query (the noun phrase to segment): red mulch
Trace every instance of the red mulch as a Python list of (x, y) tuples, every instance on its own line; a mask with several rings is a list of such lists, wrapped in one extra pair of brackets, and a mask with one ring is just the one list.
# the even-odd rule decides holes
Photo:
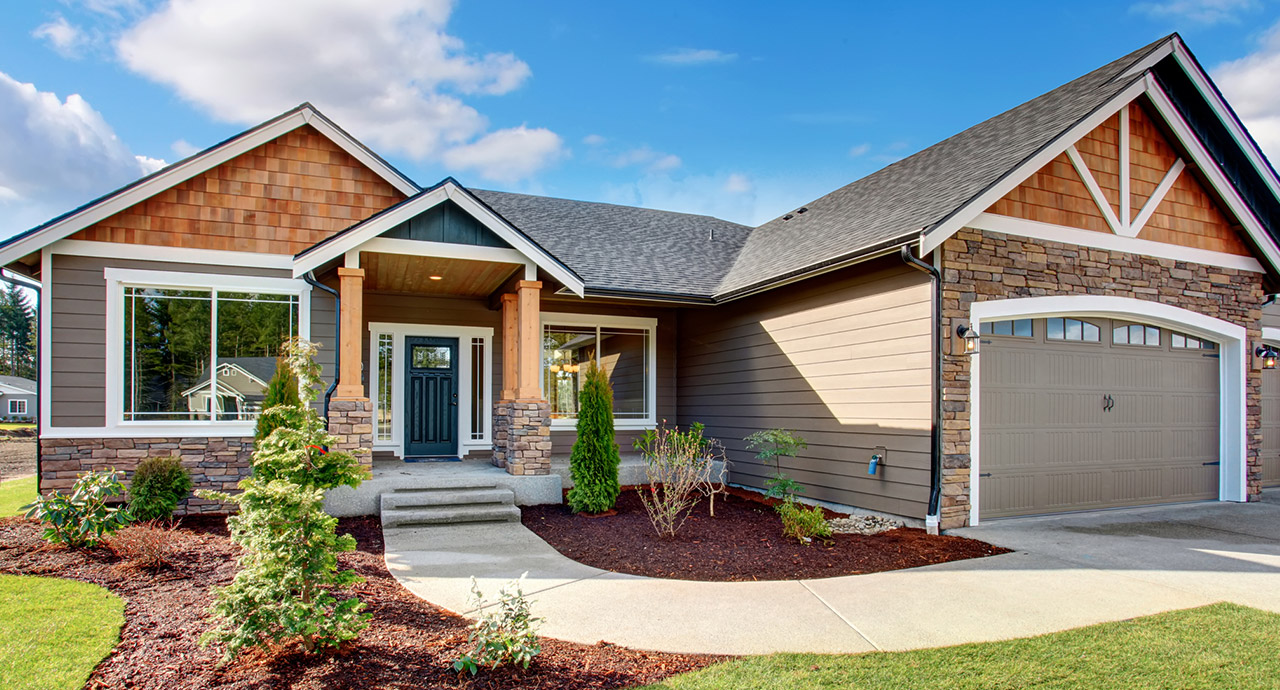
[(352, 533), (359, 545), (357, 551), (340, 556), (340, 567), (353, 568), (367, 580), (354, 588), (374, 617), (356, 641), (335, 653), (308, 657), (293, 646), (268, 652), (251, 652), (229, 665), (218, 667), (219, 651), (199, 648), (196, 640), (209, 625), (204, 616), (211, 601), (210, 587), (227, 584), (235, 574), (237, 549), (229, 540), (221, 517), (188, 518), (174, 533), (173, 567), (156, 573), (134, 570), (105, 549), (75, 551), (42, 543), (36, 524), (20, 519), (0, 520), (0, 573), (62, 577), (101, 585), (127, 600), (121, 644), (94, 671), (87, 688), (153, 688), (159, 690), (206, 688), (404, 689), (433, 688), (513, 689), (518, 688), (621, 688), (647, 684), (718, 661), (718, 657), (642, 652), (603, 643), (589, 646), (542, 638), (542, 651), (528, 671), (506, 668), (461, 678), (449, 667), (466, 646), (466, 620), (415, 597), (396, 582), (384, 567), (381, 527), (376, 517), (341, 520), (339, 531)]
[[(676, 579), (707, 581), (739, 581), (809, 579), (885, 571), (1007, 553), (1005, 549), (979, 541), (953, 536), (930, 536), (922, 529), (902, 528), (871, 536), (840, 534), (805, 545), (783, 535), (780, 518), (769, 504), (755, 493), (731, 489), (729, 496), (716, 496), (714, 518), (709, 515), (709, 503), (703, 500), (673, 538), (658, 537), (634, 488), (622, 490), (614, 516), (589, 518), (571, 513), (565, 505), (522, 507), (522, 522), (561, 553), (590, 566), (621, 573)], [(826, 511), (831, 518), (839, 514)]]

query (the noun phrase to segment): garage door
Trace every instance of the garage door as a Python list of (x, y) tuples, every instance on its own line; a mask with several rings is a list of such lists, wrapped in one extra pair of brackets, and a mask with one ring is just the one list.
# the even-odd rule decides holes
[(1280, 486), (1280, 369), (1262, 371), (1262, 403), (1261, 407), (1262, 429), (1263, 487)]
[(1162, 328), (1099, 318), (1059, 318), (997, 322), (982, 325), (980, 372), (980, 516), (996, 517), (1211, 499), (1218, 497), (1218, 451), (1219, 393), (1218, 350), (1215, 344)]

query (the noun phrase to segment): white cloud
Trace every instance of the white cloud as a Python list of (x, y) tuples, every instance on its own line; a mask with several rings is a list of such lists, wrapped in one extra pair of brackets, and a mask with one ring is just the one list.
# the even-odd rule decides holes
[(595, 147), (603, 144), (608, 140), (600, 134), (589, 134), (582, 139), (583, 143), (589, 146)]
[(1208, 25), (1224, 22), (1238, 22), (1240, 14), (1260, 7), (1257, 0), (1164, 0), (1159, 2), (1140, 2), (1131, 6), (1131, 11), (1147, 15), (1153, 18), (1183, 20)]
[(0, 223), (0, 235), (29, 227), (69, 208), (130, 182), (162, 165), (163, 161), (135, 155), (119, 139), (100, 114), (78, 95), (72, 94), (63, 101), (54, 93), (38, 91), (34, 84), (19, 82), (0, 71), (0, 152), (0, 202), (3, 206)]
[(164, 160), (136, 154), (135, 158), (144, 175), (152, 173), (165, 167), (168, 163)]
[(867, 154), (871, 148), (870, 144), (865, 143), (852, 146), (849, 151), (849, 156), (856, 158)]
[(564, 154), (563, 143), (559, 136), (547, 129), (529, 129), (523, 126), (495, 131), (470, 144), (455, 147), (445, 152), (443, 159), (446, 165), (455, 168), (475, 171), (486, 178), (501, 182), (512, 182), (525, 178), (555, 162)]
[(1214, 79), (1218, 86), (1264, 152), (1274, 161), (1280, 161), (1280, 91), (1276, 88), (1280, 67), (1280, 22), (1267, 31), (1255, 52), (1237, 60), (1222, 63), (1212, 70)]
[(655, 151), (647, 146), (637, 148), (626, 151), (613, 157), (611, 162), (613, 166), (618, 168), (639, 166), (650, 172), (657, 172), (673, 170), (682, 166), (682, 160), (676, 155)]
[(184, 139), (180, 139), (173, 142), (170, 146), (171, 150), (180, 158), (185, 158), (199, 152), (200, 148), (188, 142)]
[(48, 42), (51, 47), (62, 56), (70, 58), (79, 57), (81, 49), (87, 41), (84, 31), (72, 25), (63, 17), (59, 15), (53, 20), (38, 27), (32, 32), (32, 36)]
[(728, 194), (747, 194), (754, 191), (754, 184), (748, 176), (740, 173), (730, 173), (726, 180), (723, 187), (723, 191)]
[(682, 48), (648, 56), (647, 61), (661, 64), (682, 66), (689, 65), (720, 64), (732, 62), (738, 58), (737, 53), (729, 53), (712, 49), (702, 49)]
[(510, 171), (536, 172), (535, 162), (555, 160), (544, 147), (561, 139), (547, 130), (518, 128), (489, 133), (487, 119), (460, 97), (505, 94), (521, 86), (531, 75), (529, 66), (510, 53), (470, 54), (461, 40), (444, 32), (453, 6), (449, 0), (382, 0), (372, 3), (329, 0), (172, 0), (125, 32), (116, 43), (117, 54), (129, 69), (175, 89), (183, 98), (221, 120), (245, 124), (264, 120), (307, 100), (377, 150), (403, 154), (416, 159), (496, 161), (504, 156), (492, 141), (518, 142), (507, 167), (475, 163), (474, 170), (504, 171), (501, 179), (510, 179)]

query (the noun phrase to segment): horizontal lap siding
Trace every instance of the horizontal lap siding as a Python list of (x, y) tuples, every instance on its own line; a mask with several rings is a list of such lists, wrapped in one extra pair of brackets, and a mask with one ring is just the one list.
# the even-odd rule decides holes
[[(210, 273), (272, 277), (288, 277), (289, 272), (243, 267), (96, 258), (55, 254), (52, 259), (52, 291), (50, 296), (50, 402), (53, 427), (101, 427), (105, 425), (106, 267), (114, 268), (191, 273)], [(332, 354), (325, 355), (322, 349), (321, 363), (332, 367)], [(332, 307), (330, 303), (328, 321), (332, 322)]]
[[(884, 259), (711, 309), (682, 311), (679, 328), (678, 415), (680, 426), (702, 421), (709, 435), (722, 441), (731, 460), (732, 481), (757, 488), (775, 471), (772, 464), (762, 465), (741, 439), (756, 430), (780, 427), (797, 431), (810, 445), (799, 457), (783, 460), (783, 471), (806, 486), (807, 497), (915, 517), (925, 514), (929, 490), (931, 399), (931, 320), (929, 278), (894, 259)], [(887, 461), (879, 476), (867, 476), (869, 457), (878, 445), (887, 448)]]
[(1274, 304), (1266, 307), (1262, 310), (1262, 319), (1261, 326), (1269, 328), (1280, 328), (1280, 304)]

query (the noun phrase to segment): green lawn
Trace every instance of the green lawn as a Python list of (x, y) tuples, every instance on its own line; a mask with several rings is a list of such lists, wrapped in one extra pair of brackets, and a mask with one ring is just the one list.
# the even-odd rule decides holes
[(28, 477), (0, 482), (0, 518), (9, 517), (22, 514), (21, 507), (35, 500), (36, 496), (36, 477), (33, 475)]
[(124, 621), (124, 601), (103, 588), (92, 584), (51, 578), (0, 575), (0, 687), (9, 690), (56, 690), (81, 688), (94, 668), (119, 641), (119, 633)]
[(650, 686), (648, 690), (698, 690), (705, 689), (766, 690), (840, 688), (863, 690), (1012, 690), (1024, 688), (1063, 690), (1118, 688), (1129, 690), (1179, 689), (1190, 690), (1230, 688), (1240, 690), (1280, 688), (1280, 615), (1231, 604), (1215, 605), (1024, 639), (906, 652), (842, 656), (789, 654), (737, 659)]

